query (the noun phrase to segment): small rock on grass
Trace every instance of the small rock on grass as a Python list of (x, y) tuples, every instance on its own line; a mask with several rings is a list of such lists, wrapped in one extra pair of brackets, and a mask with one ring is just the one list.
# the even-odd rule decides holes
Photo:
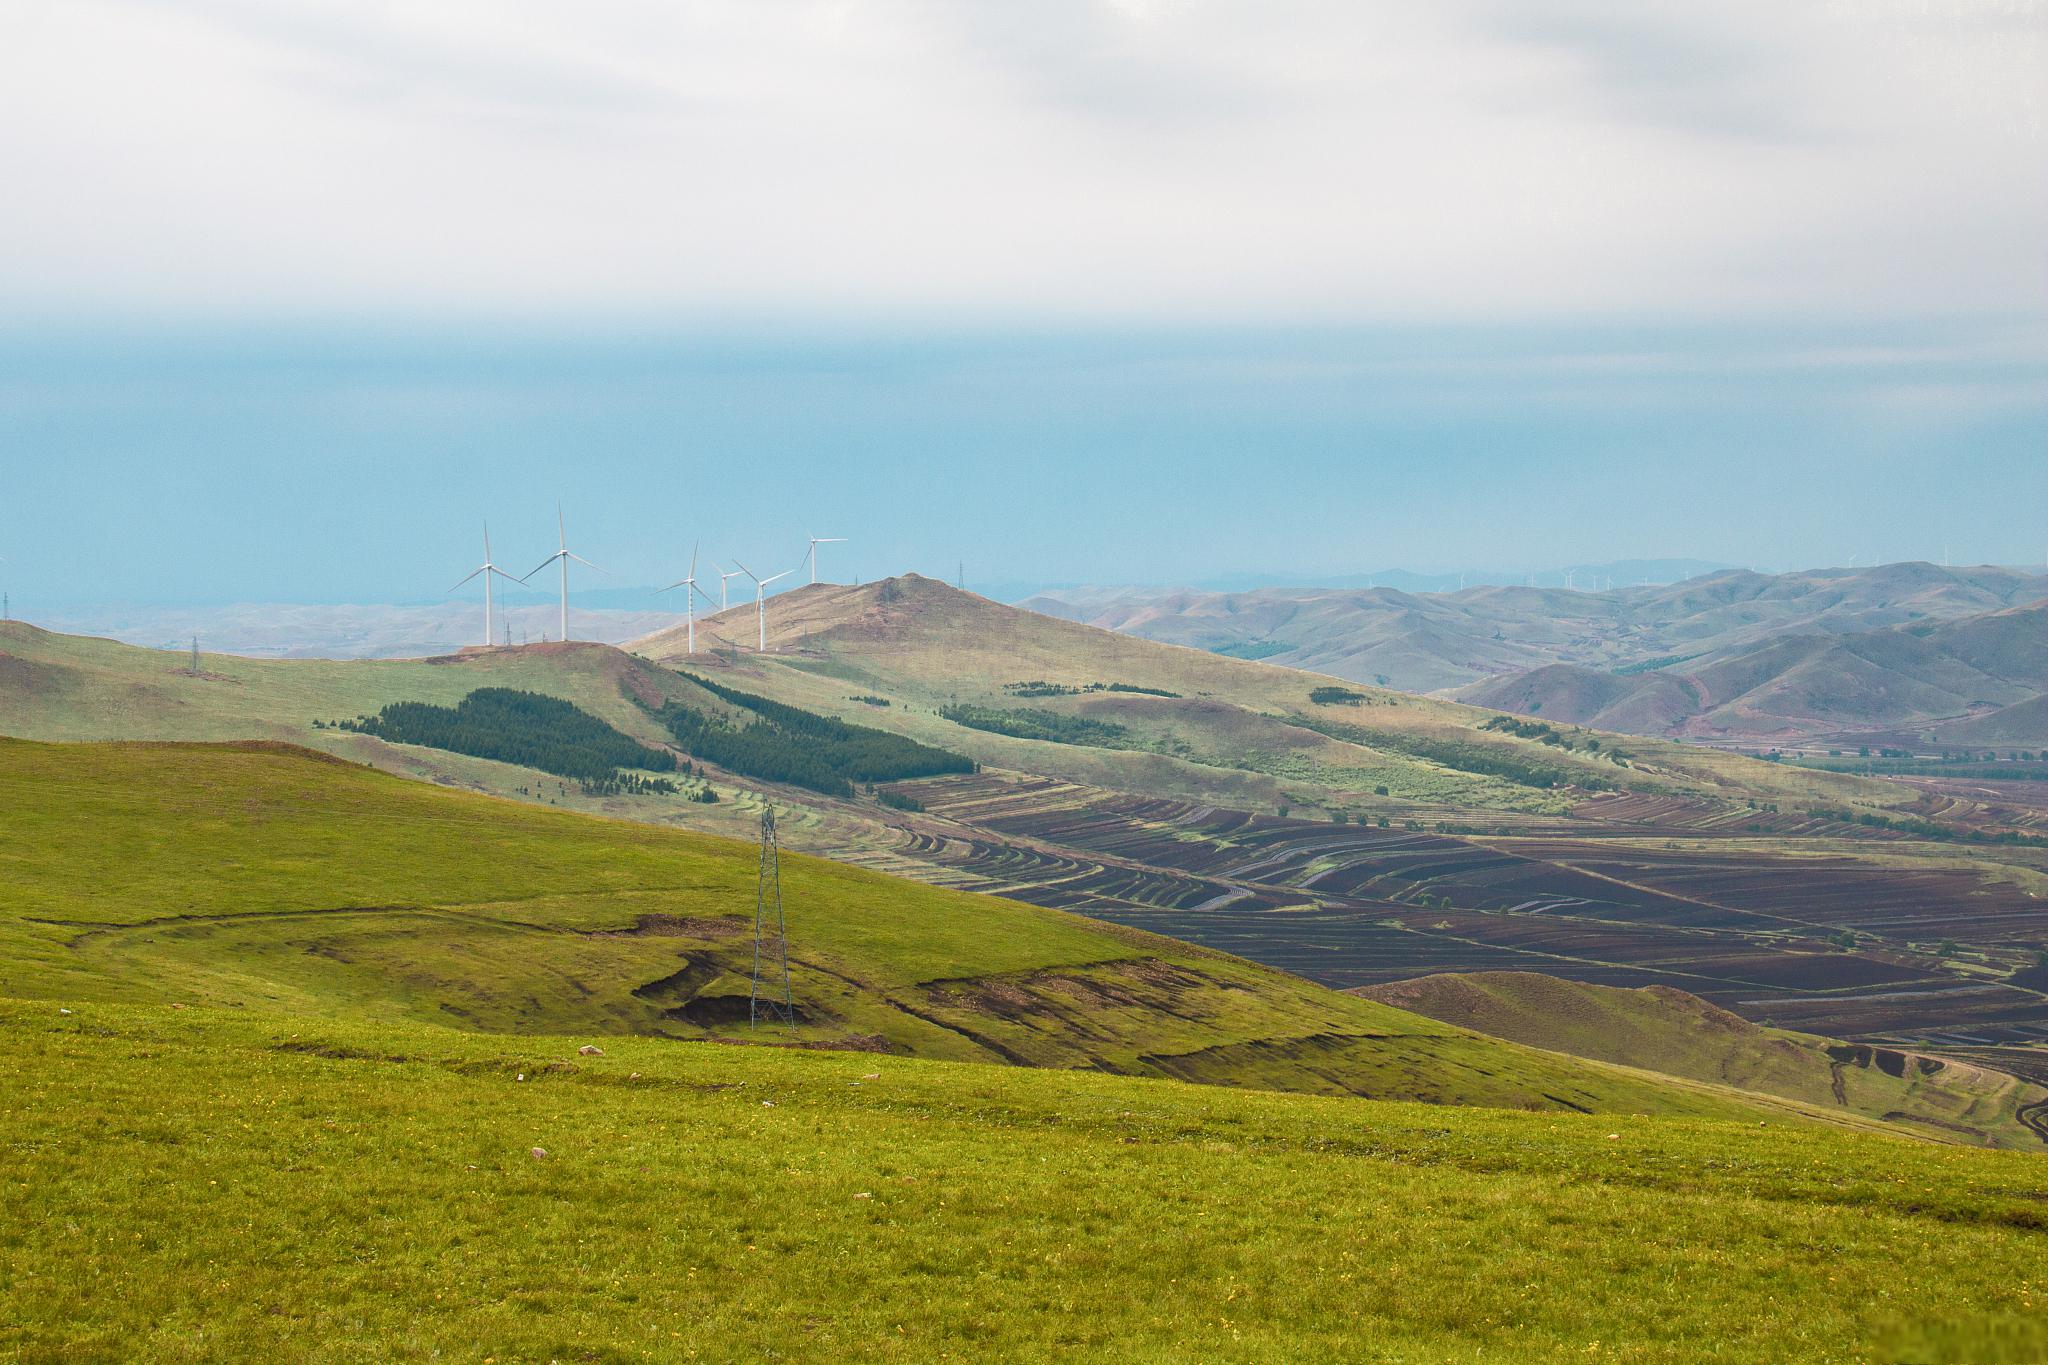
[(530, 1149), (530, 1154), (533, 1159), (538, 1160), (546, 1160), (548, 1156), (547, 1152), (543, 1147), (535, 1146)]
[(579, 1055), (601, 1057), (605, 1055), (602, 1049), (594, 1045), (584, 1045), (578, 1049)]

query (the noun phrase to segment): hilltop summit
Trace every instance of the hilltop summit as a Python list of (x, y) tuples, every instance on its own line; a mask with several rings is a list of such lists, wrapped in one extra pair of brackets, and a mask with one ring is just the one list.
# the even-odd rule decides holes
[[(857, 585), (808, 584), (768, 598), (765, 614), (768, 645), (772, 651), (828, 637), (842, 643), (902, 639), (914, 634), (950, 632), (969, 627), (979, 630), (1014, 628), (1018, 618), (1066, 626), (914, 572)], [(756, 606), (751, 599), (697, 619), (699, 649), (709, 641), (750, 649), (756, 642)], [(625, 650), (667, 662), (683, 655), (687, 630), (681, 622), (626, 643)]]

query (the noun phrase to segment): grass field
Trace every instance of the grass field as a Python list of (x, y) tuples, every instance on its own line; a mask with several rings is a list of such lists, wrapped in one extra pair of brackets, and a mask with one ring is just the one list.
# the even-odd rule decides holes
[(503, 1038), (402, 1021), (315, 1020), (260, 1011), (1, 1001), (0, 1356), (34, 1363), (255, 1359), (544, 1362), (702, 1359), (1256, 1361), (2036, 1361), (2048, 1354), (2048, 1176), (2038, 1158), (1771, 1124), (1509, 1113), (1236, 1091), (1120, 1077), (602, 1036), (604, 1057), (578, 1055), (588, 1036)]
[[(747, 1037), (756, 857), (753, 845), (437, 789), (304, 752), (263, 746), (53, 745), (0, 740), (0, 807), (10, 811), (9, 842), (0, 849), (0, 996), (193, 1004), (342, 1017), (449, 1023), (485, 1032)], [(1047, 909), (926, 886), (794, 854), (783, 866), (799, 1042), (939, 1058), (1162, 1075), (1225, 1084), (1542, 1108), (1729, 1115), (1754, 1113), (1754, 1099), (1495, 1041), (1212, 951)]]
[(1866, 1115), (1646, 1073), (1493, 1039), (1174, 940), (791, 854), (784, 864), (800, 1030), (764, 1039), (743, 1024), (756, 855), (746, 843), (440, 788), (276, 744), (56, 744), (0, 739), (0, 1153), (0, 1357), (37, 1362), (262, 1359), (535, 1362), (811, 1357), (836, 1360), (2025, 1361), (2048, 1355), (2048, 1169), (2035, 1157), (1893, 1137)]

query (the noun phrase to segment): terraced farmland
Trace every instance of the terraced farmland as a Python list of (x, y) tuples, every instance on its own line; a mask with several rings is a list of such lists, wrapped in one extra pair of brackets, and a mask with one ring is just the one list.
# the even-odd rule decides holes
[(1712, 812), (1705, 802), (1603, 795), (1574, 809), (1571, 835), (1455, 833), (1296, 819), (1115, 792), (1049, 778), (990, 772), (913, 784), (927, 814), (889, 855), (921, 865), (929, 878), (975, 884), (1038, 904), (1070, 909), (1242, 955), (1345, 989), (1438, 972), (1531, 970), (1604, 985), (1674, 985), (1747, 1017), (1834, 1036), (1963, 1048), (2048, 1046), (2048, 974), (2033, 967), (2048, 927), (2025, 861), (1979, 865), (1883, 831), (1779, 815), (1776, 836), (1760, 843), (1744, 810)]

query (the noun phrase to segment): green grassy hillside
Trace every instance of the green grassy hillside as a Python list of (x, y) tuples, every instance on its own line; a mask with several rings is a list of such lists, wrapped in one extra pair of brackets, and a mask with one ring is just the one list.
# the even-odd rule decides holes
[(629, 701), (636, 694), (655, 706), (670, 692), (672, 674), (647, 667), (607, 646), (571, 643), (473, 651), (431, 660), (383, 661), (272, 660), (203, 653), (195, 675), (188, 654), (143, 649), (109, 640), (55, 634), (18, 621), (0, 622), (0, 725), (14, 737), (57, 740), (160, 739), (206, 740), (276, 739), (369, 749), (360, 738), (314, 731), (312, 722), (351, 718), (397, 700), (453, 705), (479, 686), (508, 687), (562, 697), (645, 739), (659, 735)]
[[(1001, 767), (1117, 789), (1222, 802), (1254, 810), (1301, 804), (1360, 812), (1391, 804), (1421, 817), (1562, 815), (1588, 790), (1614, 787), (1742, 801), (1884, 807), (1910, 799), (1897, 788), (1846, 776), (1784, 768), (1692, 747), (1630, 738), (1618, 762), (1612, 737), (1576, 734), (1567, 745), (1484, 729), (1490, 712), (1376, 689), (1349, 687), (1353, 700), (1318, 704), (1310, 694), (1332, 679), (1124, 636), (1003, 606), (913, 575), (856, 588), (815, 585), (776, 598), (768, 613), (777, 654), (714, 653), (724, 616), (704, 626), (705, 651), (687, 660), (673, 631), (637, 643), (645, 658), (594, 644), (540, 645), (413, 661), (263, 660), (205, 654), (195, 675), (186, 656), (0, 622), (0, 733), (31, 739), (274, 739), (317, 747), (393, 771), (506, 795), (533, 784), (531, 771), (322, 727), (402, 701), (452, 706), (477, 688), (502, 687), (561, 697), (644, 743), (671, 738), (648, 711), (672, 700), (718, 715), (733, 708), (660, 664), (683, 664), (747, 691), (901, 734)], [(1030, 700), (1027, 708), (1111, 726), (1122, 736), (1109, 747), (1014, 738), (952, 723), (938, 713), (957, 703), (1015, 709), (1014, 685), (1037, 678), (1080, 692)], [(598, 802), (549, 789), (564, 804), (733, 832), (744, 826), (746, 812), (628, 798)], [(840, 826), (821, 848), (876, 844), (870, 813), (818, 801), (816, 819)], [(1087, 688), (1130, 684), (1169, 696)], [(897, 704), (877, 709), (856, 698), (883, 695)]]
[[(19, 622), (0, 622), (0, 735), (39, 740), (279, 741), (311, 747), (404, 776), (571, 808), (740, 834), (758, 819), (758, 806), (746, 801), (713, 805), (627, 794), (587, 795), (574, 783), (524, 767), (385, 739), (333, 727), (399, 702), (454, 707), (480, 688), (507, 688), (564, 699), (642, 743), (660, 745), (672, 738), (653, 713), (672, 701), (718, 716), (736, 715), (736, 709), (671, 671), (604, 645), (577, 643), (469, 651), (436, 659), (357, 661), (255, 659), (203, 653), (197, 675), (184, 654), (143, 649), (108, 640), (58, 634)], [(833, 823), (839, 843), (858, 843), (872, 836), (857, 817), (841, 809), (811, 819)], [(728, 799), (735, 786), (720, 782)]]
[[(859, 718), (862, 693), (886, 696), (897, 704), (866, 719), (998, 766), (1109, 787), (1263, 808), (1293, 800), (1364, 809), (1382, 792), (1391, 803), (1455, 812), (1562, 813), (1591, 790), (1625, 787), (1646, 792), (1775, 803), (1902, 804), (1911, 795), (1882, 784), (1793, 770), (1692, 746), (1584, 732), (1543, 740), (1485, 727), (1496, 713), (1378, 688), (1342, 683), (1343, 699), (1319, 703), (1312, 695), (1338, 679), (1156, 642), (1008, 607), (918, 575), (860, 586), (810, 585), (775, 598), (768, 611), (771, 653), (698, 654), (699, 667), (719, 666), (732, 684), (817, 710)], [(1064, 743), (1006, 736), (948, 720), (943, 713), (962, 707), (1047, 712), (1117, 728), (1115, 739)], [(662, 662), (682, 663), (682, 632), (669, 630), (629, 644), (626, 648)], [(737, 610), (700, 625), (700, 642), (738, 623)], [(1072, 692), (1020, 696), (1019, 685), (1043, 683)]]
[[(746, 1037), (756, 852), (747, 844), (438, 790), (297, 750), (257, 746), (0, 744), (0, 809), (9, 810), (9, 839), (0, 852), (0, 996), (200, 1004), (288, 1011), (298, 1016), (433, 1020), (486, 1031)], [(800, 1043), (942, 1058), (1090, 1068), (1227, 1084), (1523, 1107), (1718, 1114), (1750, 1113), (1747, 1098), (1505, 1044), (1179, 942), (1007, 901), (934, 888), (791, 854), (784, 867)]]
[(1850, 1044), (1754, 1024), (1685, 992), (1662, 986), (1628, 989), (1573, 982), (1535, 973), (1442, 974), (1360, 990), (1361, 995), (1481, 1032), (1546, 1049), (1780, 1096), (1976, 1141), (2040, 1152), (2048, 1138), (2048, 1088), (1966, 1063), (1897, 1049)]
[(1510, 1362), (2040, 1361), (2048, 1352), (2044, 1168), (2038, 1158), (1772, 1124), (1521, 1114), (1246, 1092), (1099, 1075), (607, 1038), (604, 1057), (578, 1055), (584, 1036), (505, 1039), (405, 1021), (318, 1020), (247, 1010), (1, 1001), (0, 1357), (40, 1363), (249, 1360), (547, 1362), (705, 1359)]

